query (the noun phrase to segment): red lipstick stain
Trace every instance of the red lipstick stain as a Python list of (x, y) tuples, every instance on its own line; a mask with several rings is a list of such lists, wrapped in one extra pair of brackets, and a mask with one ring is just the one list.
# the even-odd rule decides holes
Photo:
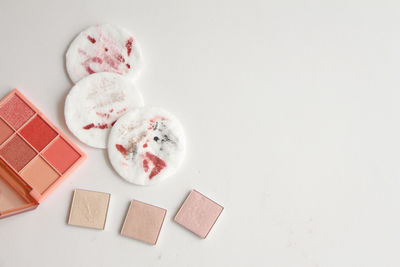
[(96, 73), (88, 66), (85, 67), (85, 68), (88, 73), (91, 74)]
[(146, 152), (145, 154), (145, 158), (143, 162), (144, 171), (147, 172), (149, 168), (147, 163), (147, 169), (146, 166), (144, 163), (145, 160), (149, 159), (154, 166), (150, 174), (149, 175), (149, 179), (151, 179), (156, 175), (160, 173), (166, 166), (166, 163), (160, 158), (153, 154), (149, 152)]
[(148, 146), (148, 144), (146, 142), (144, 145), (143, 143), (143, 148), (147, 148)]
[(119, 144), (117, 144), (115, 145), (117, 150), (124, 156), (128, 155), (127, 154), (127, 152), (126, 148)]
[(92, 123), (90, 124), (89, 124), (83, 127), (83, 129), (88, 130), (96, 126)]
[(87, 38), (90, 42), (94, 44), (95, 42), (96, 44), (96, 40), (92, 37), (88, 35)]
[(100, 124), (96, 125), (93, 123), (87, 125), (82, 127), (83, 129), (88, 130), (94, 128), (102, 129), (106, 129), (108, 128), (108, 124)]
[(126, 42), (125, 46), (127, 50), (127, 55), (130, 56), (132, 50), (133, 38), (131, 38), (133, 37), (129, 38)]

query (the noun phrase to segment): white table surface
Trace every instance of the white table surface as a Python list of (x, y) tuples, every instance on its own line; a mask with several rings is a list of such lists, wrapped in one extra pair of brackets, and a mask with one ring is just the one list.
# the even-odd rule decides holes
[[(400, 1), (320, 0), (264, 1), (140, 1), (134, 0), (94, 1), (28, 1), (0, 0), (0, 88), (1, 98), (16, 86), (59, 127), (72, 137), (64, 122), (63, 109), (65, 97), (72, 85), (65, 71), (64, 55), (70, 42), (83, 29), (96, 23), (113, 23), (129, 29), (141, 44), (145, 65), (136, 83), (141, 90), (148, 105), (160, 106), (176, 114), (185, 126), (188, 142), (188, 152), (183, 166), (175, 176), (157, 186), (145, 187), (131, 185), (120, 179), (110, 166), (106, 151), (90, 148), (76, 141), (89, 156), (86, 161), (34, 211), (0, 221), (0, 267), (53, 266), (183, 266), (364, 267), (400, 267), (400, 104)], [(224, 206), (225, 210), (207, 239), (201, 240), (174, 222), (172, 218), (189, 191), (195, 188)], [(168, 212), (158, 243), (155, 247), (120, 236), (119, 232), (131, 198), (167, 208)], [(112, 194), (105, 231), (68, 226), (66, 222), (72, 191), (76, 188), (108, 192)]]

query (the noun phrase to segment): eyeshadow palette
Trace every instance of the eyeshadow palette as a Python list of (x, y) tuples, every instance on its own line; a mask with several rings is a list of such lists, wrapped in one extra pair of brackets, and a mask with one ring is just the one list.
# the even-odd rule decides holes
[(15, 88), (10, 94), (0, 101), (0, 218), (2, 218), (35, 208), (40, 202), (44, 200), (51, 191), (77, 166), (86, 158), (85, 154), (58, 129), (32, 104)]

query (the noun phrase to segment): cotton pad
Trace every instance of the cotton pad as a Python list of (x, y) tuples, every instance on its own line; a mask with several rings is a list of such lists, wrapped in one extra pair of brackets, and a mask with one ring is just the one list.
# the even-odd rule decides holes
[(78, 82), (71, 90), (66, 98), (65, 107), (65, 118), (68, 127), (75, 136), (80, 140), (90, 146), (98, 148), (106, 148), (108, 136), (111, 128), (120, 116), (121, 116), (131, 109), (143, 106), (143, 99), (141, 94), (134, 86), (131, 81), (124, 77), (117, 74), (104, 72), (94, 74), (87, 77)]
[(75, 83), (84, 77), (97, 72), (111, 72), (132, 78), (140, 68), (141, 56), (137, 43), (133, 36), (129, 32), (122, 28), (115, 26), (106, 24), (93, 26), (80, 33), (72, 42), (66, 54), (66, 63), (67, 71), (72, 81)]
[(158, 108), (143, 107), (128, 112), (118, 120), (112, 129), (109, 137), (108, 148), (108, 152), (111, 163), (116, 171), (126, 180), (132, 183), (140, 185), (150, 185), (171, 175), (176, 172), (184, 157), (185, 147), (185, 141), (183, 128), (177, 119), (173, 115), (168, 112)]

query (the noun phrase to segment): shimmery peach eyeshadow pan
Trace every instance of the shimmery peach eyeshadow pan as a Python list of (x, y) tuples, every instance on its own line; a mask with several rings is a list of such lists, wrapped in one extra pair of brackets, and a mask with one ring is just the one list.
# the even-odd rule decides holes
[(15, 88), (11, 93), (0, 101), (0, 218), (2, 218), (35, 208), (61, 182), (66, 178), (68, 174), (86, 158), (85, 154), (44, 116), (33, 104)]
[(121, 235), (128, 237), (147, 243), (154, 246), (157, 242), (161, 229), (166, 214), (166, 210), (152, 205), (135, 200), (132, 200), (128, 211), (121, 231)]
[(182, 205), (175, 217), (174, 220), (203, 239), (206, 238), (211, 229), (214, 225), (223, 210), (223, 207), (195, 190), (192, 190)]

